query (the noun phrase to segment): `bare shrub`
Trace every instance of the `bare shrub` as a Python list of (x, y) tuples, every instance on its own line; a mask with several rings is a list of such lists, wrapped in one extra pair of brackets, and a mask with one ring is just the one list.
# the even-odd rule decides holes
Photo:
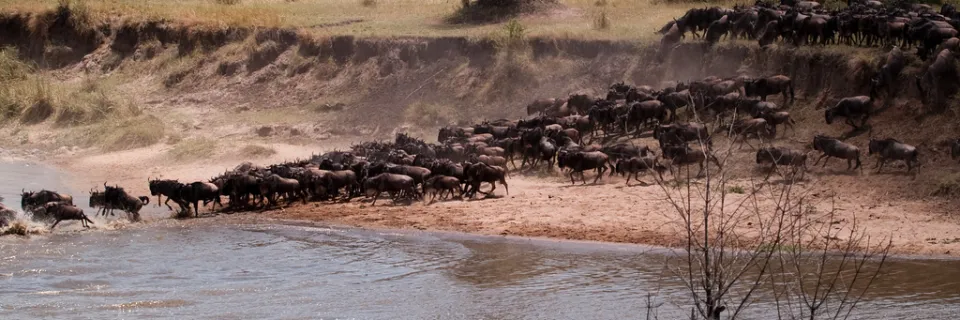
[[(841, 232), (836, 230), (835, 211), (819, 214), (816, 205), (794, 178), (784, 183), (771, 183), (767, 180), (750, 180), (748, 185), (728, 187), (730, 180), (722, 169), (706, 165), (704, 178), (692, 183), (689, 167), (674, 174), (672, 183), (657, 180), (667, 203), (677, 215), (677, 225), (685, 241), (668, 264), (674, 276), (684, 284), (690, 296), (691, 319), (736, 319), (755, 302), (759, 288), (774, 287), (780, 319), (839, 319), (848, 316), (879, 274), (890, 247), (890, 240), (878, 241), (865, 237), (855, 222)], [(714, 149), (723, 164), (732, 156), (734, 142), (725, 149)], [(735, 199), (727, 196), (733, 191), (742, 191)]]
[(360, 0), (360, 5), (364, 7), (374, 7), (377, 5), (377, 1), (375, 0)]
[(215, 3), (221, 5), (236, 5), (241, 3), (241, 0), (214, 0)]

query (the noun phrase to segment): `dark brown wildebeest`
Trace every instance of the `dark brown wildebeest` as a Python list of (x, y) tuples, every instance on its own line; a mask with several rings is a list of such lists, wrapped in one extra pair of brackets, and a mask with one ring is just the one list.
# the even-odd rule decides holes
[(69, 205), (73, 205), (72, 196), (49, 190), (33, 191), (21, 191), (21, 209), (25, 211), (32, 211), (41, 207), (50, 202), (61, 202)]
[[(464, 167), (466, 182), (468, 186), (464, 191), (464, 195), (469, 198), (474, 197), (478, 192), (487, 195), (492, 194), (496, 187), (496, 182), (500, 182), (504, 187), (507, 194), (509, 194), (508, 187), (505, 179), (506, 175), (506, 171), (504, 168), (495, 166), (490, 166), (483, 163), (467, 163)], [(488, 192), (484, 192), (480, 190), (480, 185), (484, 182), (490, 183), (492, 185), (492, 189)]]
[(758, 38), (759, 47), (764, 48), (774, 43), (780, 35), (779, 28), (779, 21), (775, 20), (767, 22), (763, 28)]
[[(859, 148), (853, 145), (845, 143), (835, 138), (822, 135), (815, 135), (813, 142), (813, 149), (823, 152), (821, 156), (814, 164), (815, 165), (825, 158), (826, 158), (823, 165), (825, 167), (830, 158), (834, 157), (847, 160), (848, 164), (847, 170), (860, 168), (862, 173), (862, 170)], [(855, 161), (856, 166), (852, 166)]]
[(920, 93), (922, 103), (926, 104), (931, 102), (935, 105), (940, 104), (951, 92), (956, 86), (952, 84), (957, 81), (956, 60), (956, 53), (948, 49), (943, 49), (937, 56), (933, 63), (929, 65), (923, 74), (916, 79), (916, 85)]
[(333, 197), (339, 194), (340, 189), (346, 189), (346, 194), (345, 199), (349, 201), (359, 188), (359, 184), (356, 173), (351, 170), (340, 170), (338, 171), (334, 171), (324, 174), (320, 177), (319, 184), (323, 186), (328, 196)]
[(444, 193), (451, 197), (454, 196), (459, 196), (463, 194), (463, 189), (460, 181), (457, 177), (439, 175), (435, 175), (427, 180), (424, 184), (425, 190), (425, 197), (429, 189), (432, 190), (431, 203), (437, 198), (438, 194), (440, 199), (444, 199)]
[(881, 67), (876, 77), (871, 80), (872, 91), (877, 92), (883, 90), (887, 92), (887, 94), (892, 95), (897, 91), (897, 80), (906, 64), (906, 59), (899, 47), (894, 46), (892, 50), (887, 54), (885, 63)]
[[(753, 148), (754, 147), (747, 142), (747, 138), (754, 137), (761, 140), (765, 138), (773, 139), (776, 135), (776, 128), (770, 125), (765, 119), (759, 118), (753, 119), (740, 119), (729, 125), (729, 130), (724, 130), (729, 134), (740, 136), (740, 148), (745, 142)], [(720, 126), (719, 130), (723, 130), (724, 128)]]
[(730, 23), (729, 18), (726, 14), (719, 19), (711, 22), (707, 29), (704, 37), (706, 42), (707, 47), (712, 46), (717, 43), (720, 39), (728, 33), (730, 28)]
[(766, 101), (766, 97), (769, 95), (782, 94), (784, 99), (784, 104), (788, 104), (794, 102), (795, 98), (794, 87), (790, 77), (783, 75), (777, 75), (749, 81), (744, 83), (744, 92), (747, 97), (759, 96), (762, 101)]
[(389, 167), (386, 172), (397, 174), (401, 174), (409, 176), (414, 179), (415, 184), (423, 186), (422, 185), (431, 174), (430, 170), (426, 168), (415, 166), (401, 165), (399, 166)]
[(661, 181), (663, 181), (662, 172), (667, 170), (666, 166), (661, 165), (656, 157), (633, 157), (628, 159), (621, 159), (615, 164), (615, 168), (611, 174), (617, 173), (626, 176), (626, 184), (629, 185), (631, 176), (638, 182), (647, 185), (644, 181), (640, 180), (640, 175), (643, 174), (645, 175), (647, 171), (652, 170), (656, 172)]
[(919, 172), (919, 163), (918, 159), (919, 153), (916, 147), (905, 144), (893, 138), (888, 138), (884, 139), (870, 139), (868, 150), (869, 154), (878, 154), (878, 159), (876, 167), (879, 174), (885, 163), (890, 160), (903, 160), (907, 165), (907, 172), (910, 172), (915, 165)]
[(624, 132), (629, 132), (629, 127), (631, 126), (635, 127), (634, 135), (638, 135), (642, 133), (643, 125), (652, 121), (663, 122), (667, 120), (667, 112), (662, 102), (655, 100), (651, 100), (642, 102), (635, 103), (630, 106), (623, 126), (624, 128)]
[[(825, 120), (827, 124), (832, 124), (833, 120), (838, 117), (846, 118), (845, 122), (856, 130), (865, 125), (872, 111), (873, 96), (856, 96), (841, 99), (836, 106), (825, 110)], [(854, 122), (855, 118), (860, 120), (859, 126)]]
[(801, 180), (806, 171), (806, 165), (807, 155), (801, 151), (779, 147), (767, 147), (765, 148), (760, 148), (756, 154), (756, 163), (759, 165), (771, 164), (772, 169), (780, 175), (778, 166), (790, 166), (795, 168), (801, 170)]
[(663, 150), (663, 157), (670, 160), (671, 167), (669, 167), (672, 175), (676, 177), (674, 167), (682, 167), (694, 164), (698, 164), (700, 169), (695, 177), (700, 177), (703, 172), (705, 166), (705, 162), (709, 160), (713, 162), (722, 170), (722, 166), (718, 159), (709, 150), (701, 150), (689, 148), (688, 146), (672, 146)]
[[(162, 204), (167, 206), (170, 211), (174, 209), (169, 205), (169, 201), (173, 200), (176, 203), (180, 203), (178, 191), (182, 184), (179, 181), (175, 180), (148, 179), (148, 183), (151, 194), (151, 196), (157, 196), (158, 198), (157, 204), (159, 208)], [(169, 198), (165, 201), (161, 202), (162, 196), (166, 196)]]
[(653, 134), (654, 138), (660, 140), (662, 137), (672, 135), (679, 139), (682, 144), (691, 141), (702, 142), (707, 145), (712, 144), (711, 138), (707, 128), (703, 123), (687, 122), (685, 123), (679, 123), (664, 125), (660, 125), (655, 128)]
[(143, 196), (138, 198), (130, 195), (122, 188), (114, 186), (115, 187), (107, 186), (105, 182), (104, 199), (111, 209), (120, 209), (128, 213), (130, 220), (135, 222), (141, 220), (139, 212), (143, 206), (149, 203), (149, 197)]
[(88, 206), (97, 209), (95, 216), (98, 215), (106, 216), (109, 213), (112, 217), (113, 213), (113, 208), (111, 204), (107, 202), (104, 192), (91, 190), (90, 193)]
[(409, 176), (401, 174), (386, 173), (382, 173), (369, 178), (363, 182), (364, 193), (368, 197), (374, 198), (371, 204), (372, 207), (382, 192), (388, 192), (393, 200), (395, 201), (404, 196), (415, 199), (419, 197), (414, 179)]
[(51, 227), (51, 231), (61, 220), (80, 220), (84, 228), (89, 228), (89, 225), (94, 223), (85, 215), (81, 209), (75, 206), (60, 202), (51, 202), (43, 205), (43, 211), (55, 220), (55, 221)]
[(597, 183), (608, 169), (609, 160), (609, 156), (599, 151), (594, 151), (592, 152), (572, 152), (566, 159), (564, 165), (572, 169), (570, 173), (571, 183), (575, 185), (574, 175), (578, 173), (580, 174), (582, 183), (586, 185), (584, 171), (587, 170), (595, 169), (597, 174), (593, 183)]
[[(786, 111), (778, 111), (774, 112), (763, 112), (754, 115), (754, 117), (766, 120), (768, 124), (776, 129), (776, 126), (783, 125), (790, 130), (795, 132), (794, 126), (795, 122), (790, 116), (790, 113)], [(786, 133), (786, 129), (784, 129), (783, 134), (785, 137)]]
[[(283, 196), (288, 203), (294, 201), (297, 196), (301, 197), (303, 202), (306, 203), (306, 195), (302, 195), (302, 189), (298, 180), (294, 179), (284, 178), (276, 174), (272, 174), (262, 179), (260, 186), (260, 191), (263, 197), (272, 205), (277, 205), (280, 196)], [(197, 199), (193, 201), (195, 208)]]

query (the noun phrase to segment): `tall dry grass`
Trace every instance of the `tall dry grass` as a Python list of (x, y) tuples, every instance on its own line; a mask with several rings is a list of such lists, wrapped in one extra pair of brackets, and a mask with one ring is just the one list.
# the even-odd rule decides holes
[[(123, 0), (72, 0), (72, 6), (84, 10), (92, 22), (104, 22), (119, 16), (129, 21), (165, 19), (199, 27), (279, 27), (304, 28), (305, 32), (327, 35), (340, 34), (363, 36), (484, 36), (501, 28), (507, 21), (492, 23), (451, 26), (446, 23), (447, 18), (462, 7), (461, 1), (441, 0), (304, 0), (290, 1), (268, 0), (245, 0), (229, 5), (217, 3), (224, 0), (188, 0), (170, 1), (148, 0), (133, 1)], [(657, 0), (604, 0), (602, 4), (607, 20), (618, 22), (605, 29), (595, 27), (598, 0), (562, 0), (535, 14), (524, 14), (514, 17), (527, 28), (528, 36), (545, 36), (610, 39), (654, 39), (654, 31), (672, 18), (681, 16), (688, 8), (703, 5), (692, 3), (661, 3)], [(57, 8), (59, 0), (0, 0), (0, 12), (43, 12)], [(733, 5), (732, 1), (715, 2), (720, 5)]]

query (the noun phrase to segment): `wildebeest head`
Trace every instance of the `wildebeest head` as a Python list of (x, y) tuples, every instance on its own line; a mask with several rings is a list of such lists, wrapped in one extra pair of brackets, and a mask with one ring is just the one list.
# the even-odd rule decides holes
[(826, 109), (824, 114), (825, 120), (827, 124), (832, 124), (834, 116), (833, 113), (834, 112), (832, 108), (827, 108), (829, 109)]

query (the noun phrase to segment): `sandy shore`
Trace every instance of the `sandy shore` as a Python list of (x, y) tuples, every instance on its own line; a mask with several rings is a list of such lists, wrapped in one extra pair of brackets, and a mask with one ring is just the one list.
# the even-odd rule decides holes
[[(673, 247), (683, 242), (679, 214), (667, 201), (663, 189), (655, 185), (625, 184), (621, 177), (604, 177), (599, 184), (571, 185), (566, 177), (555, 175), (522, 175), (514, 172), (508, 180), (510, 193), (498, 186), (495, 197), (467, 201), (451, 200), (431, 203), (394, 204), (382, 198), (374, 207), (366, 199), (355, 199), (348, 203), (320, 203), (296, 204), (283, 210), (272, 210), (256, 213), (274, 219), (320, 222), (368, 228), (387, 228), (461, 232), (489, 235), (504, 235), (643, 244)], [(836, 209), (835, 224), (849, 225), (853, 221), (873, 239), (891, 238), (895, 254), (934, 256), (960, 256), (960, 219), (953, 215), (949, 201), (925, 199), (915, 200), (891, 197), (881, 188), (849, 188), (855, 185), (883, 185), (903, 177), (896, 175), (855, 176), (838, 174), (828, 169), (814, 171), (796, 188), (817, 203), (817, 210)], [(227, 159), (217, 159), (185, 165), (161, 165), (164, 151), (160, 146), (111, 154), (52, 158), (47, 162), (71, 172), (77, 189), (85, 190), (106, 180), (123, 186), (137, 194), (149, 194), (146, 184), (147, 177), (176, 177), (182, 180), (204, 180), (242, 161)], [(267, 163), (311, 153), (305, 147), (276, 145), (279, 154), (256, 162)], [(737, 225), (737, 230), (749, 233), (756, 224)], [(728, 203), (737, 203), (745, 195), (729, 194)], [(148, 219), (166, 219), (169, 212)], [(840, 195), (834, 190), (853, 190)], [(747, 186), (750, 181), (734, 180)], [(652, 183), (650, 176), (643, 180)]]

